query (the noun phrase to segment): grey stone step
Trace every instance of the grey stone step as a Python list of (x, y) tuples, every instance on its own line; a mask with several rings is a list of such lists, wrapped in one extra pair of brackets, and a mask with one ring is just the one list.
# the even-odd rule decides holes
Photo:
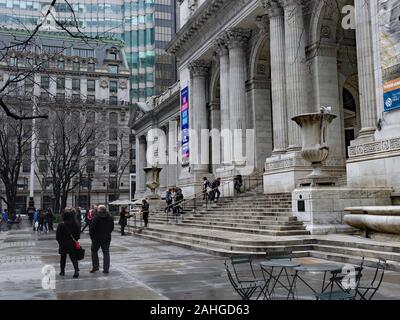
[(296, 217), (292, 215), (279, 215), (268, 213), (263, 214), (257, 213), (238, 214), (232, 213), (220, 213), (216, 214), (212, 213), (196, 213), (192, 216), (199, 217), (197, 216), (209, 217), (218, 218), (222, 219), (236, 217), (234, 218), (246, 220), (245, 219), (261, 220), (265, 220), (272, 219), (270, 220), (291, 221), (297, 221), (297, 217)]
[(272, 236), (280, 236), (301, 235), (310, 235), (309, 231), (303, 230), (289, 230), (285, 231), (266, 229), (260, 229), (240, 227), (234, 227), (215, 225), (206, 225), (202, 224), (186, 223), (183, 225), (179, 223), (183, 228), (188, 227), (196, 228), (201, 229), (209, 229), (210, 231), (215, 230), (222, 230), (234, 232), (239, 233), (245, 233), (265, 235)]
[(280, 225), (270, 225), (266, 224), (258, 225), (242, 223), (217, 222), (207, 221), (201, 221), (185, 220), (181, 222), (183, 223), (181, 224), (193, 225), (197, 225), (201, 224), (205, 226), (216, 226), (236, 228), (242, 228), (258, 230), (269, 230), (284, 231), (305, 230), (306, 227), (297, 225), (292, 226), (288, 225), (284, 226)]
[(231, 217), (233, 218), (216, 218), (208, 216), (205, 216), (194, 215), (186, 217), (183, 219), (191, 221), (195, 220), (201, 222), (201, 221), (210, 222), (217, 222), (240, 223), (244, 223), (258, 225), (284, 225), (282, 226), (289, 225), (297, 225), (302, 226), (303, 224), (302, 222), (294, 220), (287, 220), (282, 219), (282, 220), (271, 219), (271, 218), (262, 219), (256, 220), (258, 219), (239, 219), (234, 216)]
[(385, 251), (379, 251), (368, 249), (362, 249), (354, 247), (336, 246), (323, 245), (318, 243), (314, 245), (314, 250), (323, 252), (328, 253), (338, 253), (351, 256), (355, 256), (359, 255), (368, 258), (375, 258), (375, 259), (380, 257), (386, 260), (391, 260), (400, 262), (400, 253), (397, 253)]
[(389, 243), (373, 243), (368, 241), (368, 242), (362, 241), (364, 242), (351, 242), (336, 240), (331, 240), (319, 239), (317, 243), (321, 245), (330, 246), (344, 248), (356, 248), (360, 250), (373, 250), (377, 252), (391, 252), (400, 254), (400, 244), (396, 246)]
[[(355, 265), (359, 265), (362, 258), (362, 254), (360, 255), (349, 255), (338, 253), (325, 252), (314, 250), (310, 250), (312, 251), (308, 251), (309, 256), (311, 257), (328, 260), (344, 263), (347, 263)], [(397, 261), (390, 261), (390, 259), (387, 263), (387, 270), (400, 271), (400, 263)], [(364, 262), (365, 266), (373, 268), (375, 267), (378, 260), (375, 258), (366, 258)]]
[[(281, 239), (277, 238), (273, 238), (266, 240), (262, 239), (262, 236), (258, 241), (250, 240), (239, 233), (226, 231), (219, 231), (218, 233), (214, 233), (208, 232), (205, 235), (204, 231), (198, 228), (194, 228), (182, 226), (178, 226), (172, 230), (171, 227), (167, 228), (162, 225), (154, 225), (154, 224), (145, 230), (145, 232), (156, 232), (164, 234), (169, 234), (179, 236), (202, 239), (227, 243), (232, 244), (236, 244), (250, 246), (262, 246), (267, 247), (273, 245), (280, 245), (285, 246), (292, 245), (305, 244), (309, 245), (315, 243), (314, 239), (293, 238), (291, 239), (285, 238)], [(238, 235), (239, 234), (241, 239), (236, 239), (231, 235)], [(132, 230), (131, 225), (126, 228), (128, 230)]]

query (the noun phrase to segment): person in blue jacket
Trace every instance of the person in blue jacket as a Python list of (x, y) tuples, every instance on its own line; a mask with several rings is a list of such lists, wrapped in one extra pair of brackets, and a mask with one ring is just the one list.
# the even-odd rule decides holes
[(4, 209), (3, 213), (2, 214), (2, 225), (3, 229), (5, 225), (5, 228), (7, 228), (7, 224), (8, 224), (9, 217), (7, 209)]
[(36, 208), (34, 209), (33, 224), (33, 230), (36, 231), (37, 231), (36, 226), (36, 222), (38, 222), (38, 212)]

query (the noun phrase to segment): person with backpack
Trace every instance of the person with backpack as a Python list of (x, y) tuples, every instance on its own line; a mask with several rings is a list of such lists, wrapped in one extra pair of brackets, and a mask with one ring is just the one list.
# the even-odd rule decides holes
[(66, 259), (68, 254), (69, 256), (74, 268), (74, 273), (73, 278), (79, 278), (79, 272), (78, 259), (76, 255), (76, 243), (80, 238), (80, 229), (78, 224), (76, 220), (76, 211), (72, 208), (65, 208), (63, 215), (63, 221), (58, 226), (56, 232), (56, 239), (59, 245), (60, 263), (60, 276), (65, 276)]
[(110, 265), (110, 254), (109, 249), (111, 241), (111, 234), (114, 229), (114, 220), (112, 216), (108, 213), (106, 208), (104, 205), (100, 205), (89, 227), (90, 237), (92, 241), (91, 251), (92, 257), (92, 268), (90, 273), (94, 273), (99, 270), (99, 261), (98, 252), (101, 247), (103, 254), (103, 273), (108, 274)]
[(174, 214), (176, 214), (178, 215), (183, 213), (183, 210), (181, 204), (184, 198), (183, 195), (182, 190), (178, 188), (176, 191), (175, 196)]
[(234, 182), (234, 188), (237, 193), (237, 194), (241, 194), (242, 193), (241, 188), (243, 184), (242, 177), (241, 175), (237, 175), (236, 177), (235, 175)]
[(141, 211), (143, 219), (146, 228), (148, 225), (149, 209), (149, 203), (144, 199), (143, 198)]
[(203, 201), (208, 200), (209, 196), (209, 193), (211, 188), (211, 184), (208, 180), (207, 177), (203, 177), (203, 184), (202, 188), (203, 194)]

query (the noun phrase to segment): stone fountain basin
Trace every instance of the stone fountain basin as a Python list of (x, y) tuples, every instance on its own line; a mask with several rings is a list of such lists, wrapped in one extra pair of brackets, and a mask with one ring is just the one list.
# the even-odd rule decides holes
[(370, 230), (382, 233), (396, 234), (400, 234), (400, 206), (373, 206), (369, 207), (355, 207), (347, 208), (344, 210), (352, 213), (344, 215), (344, 222), (349, 225), (358, 229), (365, 230)]

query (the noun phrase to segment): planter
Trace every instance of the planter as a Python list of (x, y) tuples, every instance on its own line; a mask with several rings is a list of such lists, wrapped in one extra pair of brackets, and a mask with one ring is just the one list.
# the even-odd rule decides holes
[(144, 169), (146, 177), (146, 187), (150, 189), (151, 191), (150, 199), (157, 199), (160, 197), (156, 194), (156, 190), (160, 185), (160, 173), (162, 169), (163, 168), (155, 167), (148, 167)]
[(291, 119), (298, 124), (301, 129), (302, 145), (301, 156), (307, 161), (311, 163), (313, 170), (311, 174), (307, 176), (308, 179), (323, 178), (329, 177), (329, 175), (322, 172), (322, 162), (326, 160), (329, 154), (329, 148), (326, 142), (327, 130), (329, 125), (336, 117), (336, 115), (322, 112), (320, 113), (312, 113), (300, 115)]

